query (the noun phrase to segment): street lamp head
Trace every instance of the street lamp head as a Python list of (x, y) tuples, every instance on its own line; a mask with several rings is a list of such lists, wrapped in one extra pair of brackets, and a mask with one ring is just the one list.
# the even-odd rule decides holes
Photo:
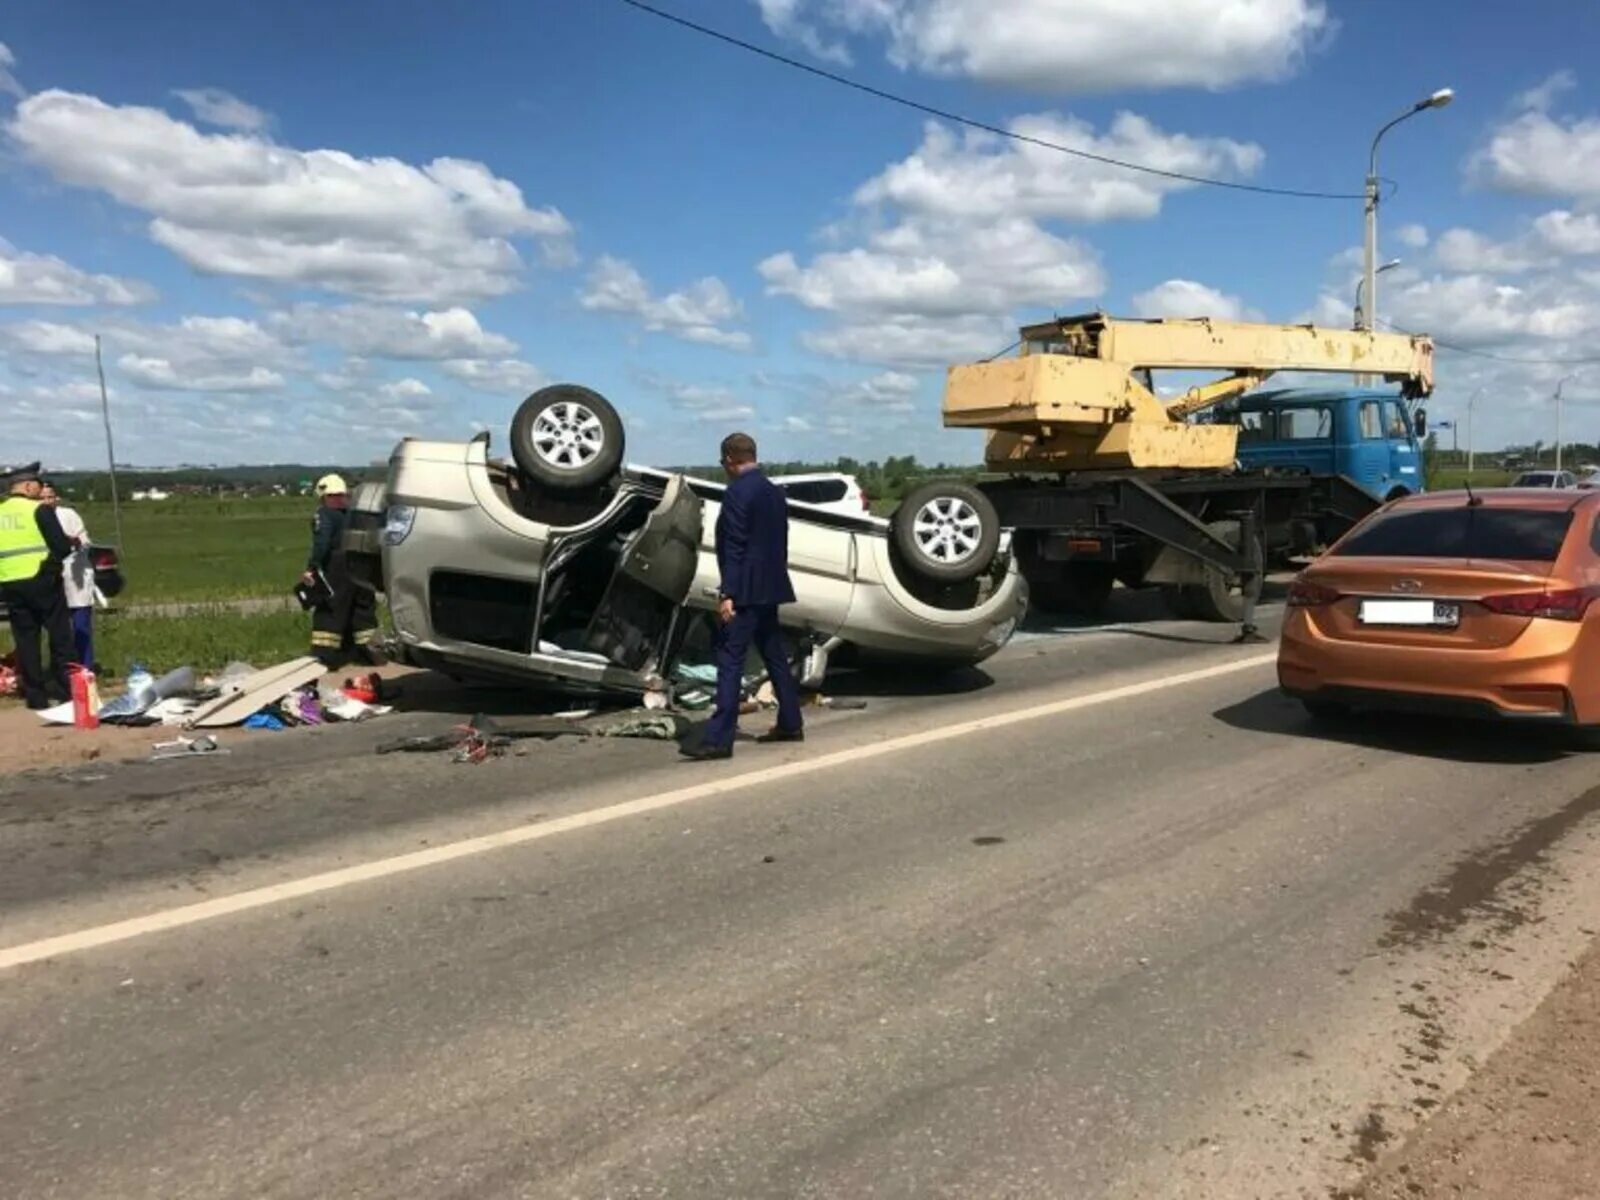
[(1375, 273), (1383, 273), (1396, 268), (1402, 265), (1402, 260), (1398, 258), (1392, 258), (1376, 268)]
[(1417, 109), (1432, 108), (1441, 108), (1449, 104), (1454, 98), (1454, 91), (1450, 88), (1443, 88), (1435, 91), (1428, 97), (1417, 104)]

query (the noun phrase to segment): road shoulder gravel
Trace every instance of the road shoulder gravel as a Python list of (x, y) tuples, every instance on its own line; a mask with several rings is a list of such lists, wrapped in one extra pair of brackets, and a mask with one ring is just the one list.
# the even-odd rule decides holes
[(1350, 1196), (1352, 1200), (1428, 1200), (1435, 1197), (1534, 1200), (1571, 1200), (1600, 1194), (1600, 1145), (1592, 1136), (1595, 1112), (1600, 1108), (1600, 943), (1595, 942), (1535, 1012), (1469, 1082), (1403, 1144), (1380, 1160), (1374, 1174)]

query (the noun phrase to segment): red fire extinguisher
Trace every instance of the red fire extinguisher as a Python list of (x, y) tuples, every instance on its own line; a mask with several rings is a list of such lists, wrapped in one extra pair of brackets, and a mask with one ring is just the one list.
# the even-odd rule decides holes
[(71, 665), (70, 670), (71, 695), (73, 706), (74, 725), (81, 729), (96, 729), (99, 724), (98, 713), (100, 706), (95, 674), (87, 666)]

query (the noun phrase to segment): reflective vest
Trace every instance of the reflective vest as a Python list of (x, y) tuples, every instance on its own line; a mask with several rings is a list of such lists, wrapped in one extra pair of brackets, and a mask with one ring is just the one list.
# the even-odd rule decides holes
[(14, 495), (0, 501), (0, 584), (32, 579), (49, 560), (49, 551), (37, 524), (38, 502)]

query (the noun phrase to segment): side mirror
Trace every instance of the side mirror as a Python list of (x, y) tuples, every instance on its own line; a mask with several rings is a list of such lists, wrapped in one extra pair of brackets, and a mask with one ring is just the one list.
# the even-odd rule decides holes
[(1421, 408), (1416, 410), (1414, 421), (1415, 434), (1418, 439), (1424, 439), (1427, 435), (1427, 414), (1425, 409)]

